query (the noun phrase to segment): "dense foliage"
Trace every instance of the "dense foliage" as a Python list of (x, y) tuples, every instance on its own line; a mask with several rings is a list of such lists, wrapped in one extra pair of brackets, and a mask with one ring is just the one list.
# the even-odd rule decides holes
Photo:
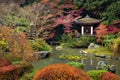
[(6, 42), (7, 46), (3, 46), (0, 51), (2, 53), (0, 54), (11, 53), (14, 55), (18, 57), (22, 57), (24, 59), (28, 58), (29, 57), (27, 56), (32, 57), (33, 53), (32, 55), (33, 52), (31, 47), (30, 46), (25, 34), (21, 32), (22, 33), (16, 33), (13, 31), (15, 30), (8, 27), (2, 26), (4, 27), (0, 27), (0, 32), (1, 36), (0, 34), (0, 40), (2, 40), (5, 44)]
[(120, 80), (119, 76), (116, 75), (110, 72), (105, 72), (107, 73), (103, 73), (100, 77), (99, 80)]
[(111, 49), (116, 53), (120, 54), (120, 38), (116, 38), (116, 40), (115, 38), (112, 44)]
[(100, 76), (104, 73), (108, 71), (102, 70), (91, 70), (86, 73), (95, 80), (99, 80)]
[(40, 39), (35, 39), (35, 40), (31, 42), (31, 47), (32, 45), (33, 50), (38, 51), (51, 51), (52, 53), (52, 47), (45, 42), (45, 40), (38, 38)]
[(37, 72), (38, 73), (34, 76), (33, 80), (59, 80), (57, 79), (62, 80), (92, 80), (83, 70), (75, 68), (71, 66), (63, 64), (52, 64), (54, 65), (50, 65)]
[(100, 15), (101, 17), (102, 19), (103, 17), (103, 21), (104, 20), (108, 23), (106, 24), (111, 24), (111, 22), (115, 19), (120, 19), (120, 15), (119, 17), (120, 13), (120, 8), (119, 10), (120, 4), (119, 6), (120, 2), (119, 0), (72, 0), (75, 2), (73, 3), (80, 7), (83, 7), (92, 13), (96, 15)]
[(78, 68), (84, 69), (85, 65), (85, 64), (77, 62), (72, 62), (74, 61), (70, 62), (67, 62), (67, 64), (72, 66)]
[(1, 62), (0, 67), (11, 65), (12, 63), (8, 60), (4, 58), (0, 57), (0, 64)]
[(87, 46), (91, 43), (96, 43), (96, 37), (92, 36), (86, 36), (88, 35), (77, 37), (79, 38), (74, 38), (73, 35), (75, 35), (71, 33), (69, 34), (64, 34), (62, 35), (61, 46), (66, 47), (64, 46), (75, 48), (84, 48), (89, 47)]

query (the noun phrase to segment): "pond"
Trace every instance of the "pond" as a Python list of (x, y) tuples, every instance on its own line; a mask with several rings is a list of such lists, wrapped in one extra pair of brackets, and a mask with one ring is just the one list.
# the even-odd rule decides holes
[(81, 54), (80, 51), (82, 49), (78, 48), (65, 48), (62, 50), (56, 50), (54, 45), (53, 49), (53, 53), (50, 57), (43, 59), (42, 59), (37, 62), (33, 63), (33, 65), (35, 68), (39, 68), (40, 69), (51, 64), (60, 63), (65, 63), (70, 62), (62, 59), (59, 59), (59, 56), (63, 54), (68, 55), (79, 55), (77, 56), (81, 55), (85, 57), (87, 59), (78, 61), (79, 62), (86, 64), (85, 65), (84, 71), (85, 69), (85, 71), (92, 70), (96, 69), (97, 63), (100, 61), (106, 61), (108, 65), (115, 65), (116, 67), (116, 74), (120, 76), (120, 60), (116, 59), (112, 59), (106, 58), (95, 57), (94, 55), (86, 54)]

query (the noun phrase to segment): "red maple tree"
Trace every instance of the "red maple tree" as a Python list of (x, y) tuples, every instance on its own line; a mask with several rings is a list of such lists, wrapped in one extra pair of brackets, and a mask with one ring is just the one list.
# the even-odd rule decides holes
[(95, 30), (97, 38), (99, 38), (97, 40), (98, 42), (102, 42), (103, 38), (103, 36), (108, 34), (107, 26), (102, 23), (95, 29)]

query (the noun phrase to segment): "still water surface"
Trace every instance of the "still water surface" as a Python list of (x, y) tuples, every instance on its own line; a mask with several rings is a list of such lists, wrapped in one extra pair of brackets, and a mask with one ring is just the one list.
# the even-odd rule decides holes
[(85, 68), (84, 69), (85, 71), (92, 70), (96, 69), (97, 63), (100, 61), (106, 61), (108, 65), (115, 65), (116, 67), (116, 71), (117, 69), (116, 74), (120, 76), (120, 60), (112, 59), (104, 58), (96, 57), (93, 55), (85, 54), (81, 54), (80, 51), (82, 49), (76, 48), (78, 49), (64, 48), (64, 49), (60, 51), (61, 50), (55, 50), (55, 47), (53, 47), (53, 53), (49, 58), (41, 59), (40, 61), (33, 63), (34, 67), (37, 68), (41, 69), (42, 68), (51, 64), (60, 63), (67, 63), (68, 61), (60, 59), (59, 60), (59, 56), (63, 54), (74, 55), (81, 55), (86, 57), (88, 59), (79, 61), (77, 62), (81, 62), (85, 64)]

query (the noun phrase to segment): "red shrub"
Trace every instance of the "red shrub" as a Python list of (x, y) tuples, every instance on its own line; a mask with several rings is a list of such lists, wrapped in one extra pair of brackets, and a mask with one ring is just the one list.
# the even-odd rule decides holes
[(18, 67), (14, 65), (8, 65), (10, 66), (5, 66), (0, 68), (0, 80), (19, 80), (18, 71), (19, 67)]
[(98, 42), (102, 42), (103, 38), (103, 36), (107, 35), (108, 34), (107, 27), (107, 26), (102, 23), (95, 29), (95, 30), (97, 38), (99, 38), (97, 40)]
[(116, 33), (120, 32), (120, 29), (115, 26), (107, 26), (108, 33), (118, 34)]
[(102, 74), (99, 80), (120, 80), (120, 78), (116, 75), (110, 72), (105, 72), (107, 73)]
[(64, 64), (53, 64), (51, 65), (50, 65), (37, 72), (38, 73), (34, 76), (33, 80), (92, 80), (83, 70), (75, 68), (71, 66)]
[(10, 64), (12, 63), (8, 60), (1, 57), (0, 58), (0, 68), (4, 66), (12, 65)]

